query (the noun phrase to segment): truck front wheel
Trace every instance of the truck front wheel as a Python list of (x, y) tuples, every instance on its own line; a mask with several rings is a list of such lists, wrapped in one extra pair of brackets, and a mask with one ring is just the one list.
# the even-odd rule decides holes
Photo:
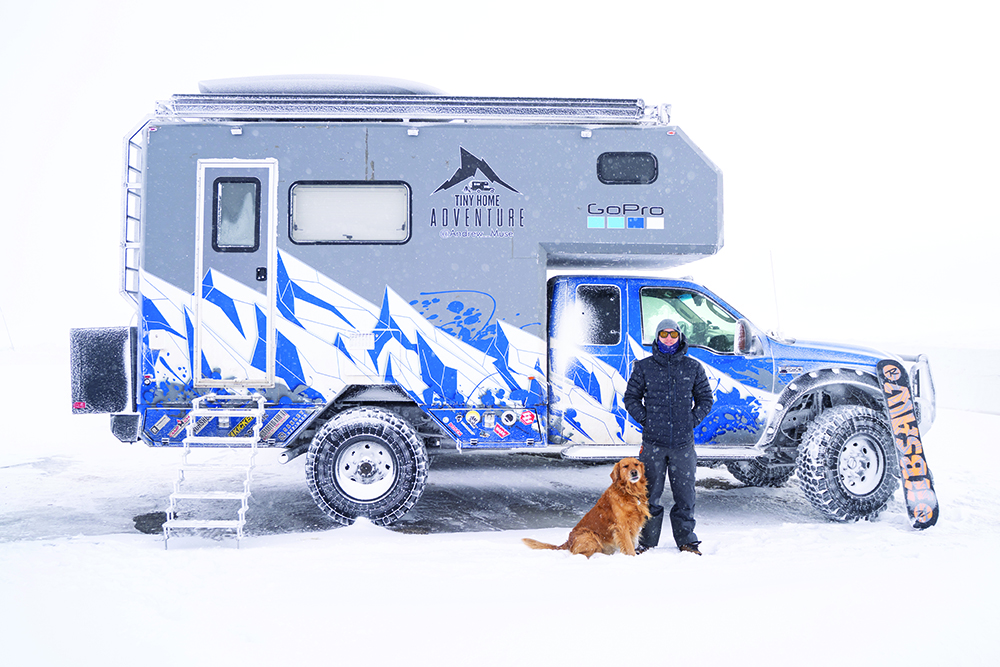
[(899, 485), (899, 467), (892, 434), (881, 412), (859, 406), (838, 406), (826, 410), (810, 424), (803, 438), (797, 461), (797, 473), (802, 490), (815, 508), (832, 520), (844, 522), (875, 518), (885, 507)]
[(412, 508), (422, 494), (426, 481), (428, 465), (426, 450), (408, 423), (392, 412), (380, 409), (364, 407), (349, 410), (335, 416), (315, 435), (309, 449), (306, 462), (307, 480), (311, 494), (318, 507), (334, 520), (343, 525), (351, 525), (357, 517), (364, 516), (377, 525), (391, 525)]

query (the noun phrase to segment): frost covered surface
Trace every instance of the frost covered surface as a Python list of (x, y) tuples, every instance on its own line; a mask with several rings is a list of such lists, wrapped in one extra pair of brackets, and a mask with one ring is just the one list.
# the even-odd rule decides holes
[[(910, 528), (899, 492), (879, 521), (844, 525), (825, 522), (793, 483), (781, 489), (745, 489), (723, 470), (699, 469), (699, 530), (705, 555), (701, 558), (664, 547), (636, 558), (598, 555), (591, 559), (524, 548), (522, 536), (558, 543), (609, 482), (609, 467), (495, 453), (434, 455), (425, 495), (396, 531), (362, 523), (343, 529), (330, 529), (306, 490), (301, 458), (284, 467), (266, 450), (257, 471), (247, 535), (239, 551), (231, 539), (180, 538), (164, 551), (161, 536), (137, 533), (132, 516), (164, 509), (179, 452), (113, 441), (103, 417), (56, 414), (44, 432), (23, 419), (0, 448), (0, 645), (9, 664), (235, 664), (287, 664), (305, 660), (383, 664), (496, 664), (616, 660), (623, 654), (621, 637), (634, 638), (644, 623), (656, 623), (654, 649), (669, 661), (811, 664), (995, 664), (1000, 654), (989, 627), (1000, 581), (994, 562), (1000, 545), (1000, 493), (989, 467), (1000, 416), (943, 409), (925, 441), (943, 510), (940, 524), (922, 533)], [(7, 369), (52, 362), (4, 353)]]

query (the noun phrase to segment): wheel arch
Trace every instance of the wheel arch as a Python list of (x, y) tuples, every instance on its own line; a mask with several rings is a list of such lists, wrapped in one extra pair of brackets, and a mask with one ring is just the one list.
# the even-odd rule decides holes
[[(779, 394), (775, 409), (766, 432), (765, 447), (783, 447), (796, 446), (808, 423), (830, 408), (845, 405), (855, 405), (868, 408), (885, 414), (885, 405), (881, 389), (874, 373), (854, 368), (829, 368), (803, 374), (797, 377)], [(798, 437), (792, 436), (792, 432), (797, 432)]]
[(409, 424), (424, 441), (429, 446), (437, 445), (441, 439), (449, 439), (448, 435), (414, 398), (409, 395), (403, 388), (396, 384), (354, 384), (345, 386), (337, 396), (321, 411), (316, 420), (318, 424), (323, 424), (338, 414), (355, 407), (367, 406), (376, 407), (393, 412)]

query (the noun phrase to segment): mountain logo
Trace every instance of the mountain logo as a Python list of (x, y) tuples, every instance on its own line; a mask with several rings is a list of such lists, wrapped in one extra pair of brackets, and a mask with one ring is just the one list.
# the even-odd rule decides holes
[(522, 194), (500, 178), (492, 168), (488, 165), (486, 161), (474, 155), (465, 149), (460, 147), (461, 155), (461, 165), (452, 177), (439, 186), (432, 194), (452, 188), (478, 175), (488, 180), (477, 179), (464, 187), (466, 193), (494, 192), (493, 184), (497, 184), (517, 194)]

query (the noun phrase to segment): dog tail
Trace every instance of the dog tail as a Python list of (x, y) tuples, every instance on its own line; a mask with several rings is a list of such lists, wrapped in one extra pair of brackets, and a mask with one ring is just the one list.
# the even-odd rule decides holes
[(569, 547), (565, 544), (558, 546), (538, 541), (531, 538), (523, 538), (522, 541), (529, 547), (533, 549), (558, 550), (565, 550)]

